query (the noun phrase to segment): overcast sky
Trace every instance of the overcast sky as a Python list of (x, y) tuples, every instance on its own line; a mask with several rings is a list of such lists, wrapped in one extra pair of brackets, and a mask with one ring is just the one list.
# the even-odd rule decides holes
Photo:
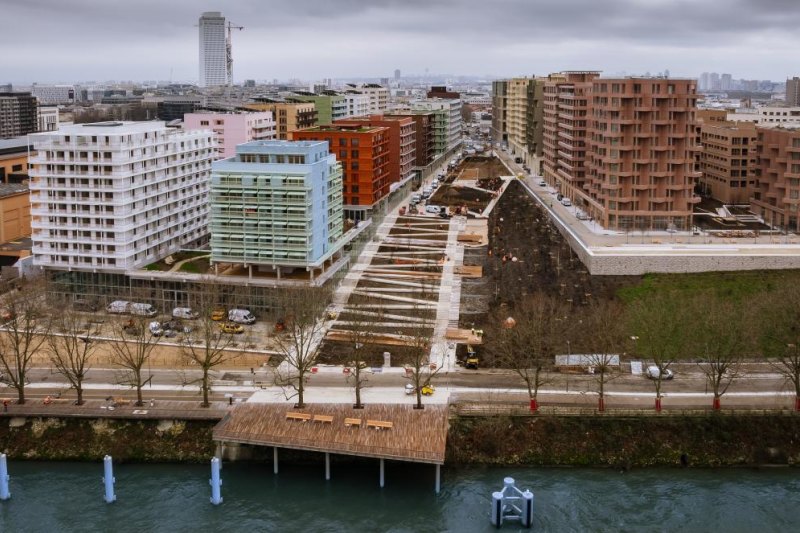
[(307, 79), (391, 76), (396, 67), (405, 75), (424, 72), (500, 76), (539, 74), (571, 69), (603, 70), (606, 75), (654, 73), (669, 69), (672, 75), (698, 76), (703, 71), (729, 72), (735, 78), (784, 80), (787, 75), (800, 75), (800, 0), (224, 0), (0, 0), (0, 83), (50, 82), (111, 79), (196, 81), (198, 76), (198, 18), (203, 11), (219, 11), (231, 21), (246, 27), (234, 35), (234, 79)]

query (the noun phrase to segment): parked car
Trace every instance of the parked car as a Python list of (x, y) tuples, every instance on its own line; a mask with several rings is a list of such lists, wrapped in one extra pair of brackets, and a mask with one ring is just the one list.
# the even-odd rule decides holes
[(442, 212), (442, 207), (435, 205), (426, 205), (425, 210), (426, 213), (439, 214)]
[(538, 185), (542, 187), (546, 187), (547, 186), (547, 182), (543, 179), (538, 182)]
[(228, 312), (228, 321), (241, 324), (252, 324), (256, 321), (256, 317), (247, 309), (233, 309)]
[(172, 312), (172, 317), (182, 319), (194, 319), (198, 318), (199, 314), (188, 307), (175, 307)]
[(243, 333), (244, 329), (242, 325), (234, 323), (228, 322), (230, 323), (224, 323), (220, 325), (221, 331), (227, 334), (239, 334)]
[[(421, 389), (422, 395), (429, 396), (434, 393), (435, 389), (432, 385), (424, 385)], [(411, 395), (415, 394), (416, 390), (413, 384), (409, 383), (405, 385), (404, 391), (406, 395)]]
[(576, 214), (577, 219), (580, 220), (588, 220), (591, 218), (584, 212), (579, 210)]
[(561, 204), (564, 206), (568, 207), (572, 205), (572, 204), (569, 198), (565, 197), (564, 196), (561, 200)]
[[(652, 365), (648, 366), (645, 373), (648, 378), (653, 379), (658, 379), (660, 374), (660, 370), (658, 366)], [(664, 369), (664, 375), (660, 378), (663, 380), (670, 380), (674, 378), (674, 372), (670, 369)]]
[(164, 332), (163, 328), (161, 326), (160, 322), (156, 321), (152, 321), (151, 323), (150, 321), (148, 328), (150, 332), (152, 335), (157, 337), (161, 336)]
[(108, 313), (117, 314), (124, 314), (128, 313), (130, 302), (126, 301), (119, 300), (113, 301), (107, 305), (106, 310)]

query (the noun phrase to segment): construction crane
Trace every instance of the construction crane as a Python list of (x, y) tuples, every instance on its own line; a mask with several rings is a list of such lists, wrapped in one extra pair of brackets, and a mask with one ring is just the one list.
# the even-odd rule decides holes
[(228, 21), (227, 24), (226, 53), (227, 79), (227, 83), (229, 91), (233, 83), (233, 69), (232, 46), (232, 29), (243, 30), (245, 27), (235, 25)]

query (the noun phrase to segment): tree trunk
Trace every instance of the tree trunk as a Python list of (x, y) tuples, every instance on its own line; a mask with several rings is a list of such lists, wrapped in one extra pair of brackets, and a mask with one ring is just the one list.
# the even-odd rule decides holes
[(604, 412), (605, 408), (604, 398), (601, 394), (598, 399), (598, 411), (600, 412)]
[(201, 406), (206, 408), (210, 406), (209, 399), (208, 388), (208, 369), (204, 367), (203, 371), (202, 382), (202, 389), (203, 401)]
[(800, 395), (797, 395), (795, 399), (795, 411), (800, 411)]
[(20, 379), (20, 385), (18, 389), (18, 402), (16, 402), (20, 405), (24, 405), (26, 400), (25, 399), (25, 394), (24, 377), (21, 381)]
[(301, 409), (305, 407), (304, 400), (304, 394), (303, 377), (302, 373), (299, 377), (298, 390), (298, 401), (296, 407)]
[(531, 397), (530, 400), (530, 411), (533, 412), (537, 412), (538, 410), (538, 402), (536, 397)]
[(655, 400), (655, 410), (660, 413), (662, 409), (662, 400), (660, 396), (657, 396)]
[(83, 405), (84, 401), (83, 400), (83, 391), (82, 386), (78, 385), (76, 388), (77, 398), (76, 405)]
[(356, 400), (355, 409), (359, 409), (363, 408), (361, 401), (360, 387), (359, 378), (360, 380), (359, 372), (356, 372), (355, 377), (356, 382), (355, 383), (355, 390)]
[(414, 408), (417, 409), (423, 409), (421, 387), (417, 387), (416, 394), (417, 400), (416, 404)]
[(139, 381), (136, 388), (137, 392), (137, 399), (136, 406), (143, 406), (142, 391), (142, 386), (141, 381)]
[(721, 401), (720, 396), (719, 396), (715, 394), (713, 400), (712, 406), (714, 410), (720, 410), (721, 408)]

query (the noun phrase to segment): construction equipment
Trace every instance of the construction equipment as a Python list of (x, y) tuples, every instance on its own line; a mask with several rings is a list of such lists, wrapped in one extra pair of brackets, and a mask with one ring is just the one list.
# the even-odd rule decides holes
[(479, 359), (475, 351), (471, 345), (467, 345), (467, 356), (465, 360), (464, 367), (468, 369), (478, 369), (479, 363)]
[(231, 30), (234, 29), (243, 30), (244, 26), (237, 26), (228, 21), (227, 24), (226, 53), (227, 81), (228, 91), (233, 83), (233, 77), (232, 38), (232, 34)]

